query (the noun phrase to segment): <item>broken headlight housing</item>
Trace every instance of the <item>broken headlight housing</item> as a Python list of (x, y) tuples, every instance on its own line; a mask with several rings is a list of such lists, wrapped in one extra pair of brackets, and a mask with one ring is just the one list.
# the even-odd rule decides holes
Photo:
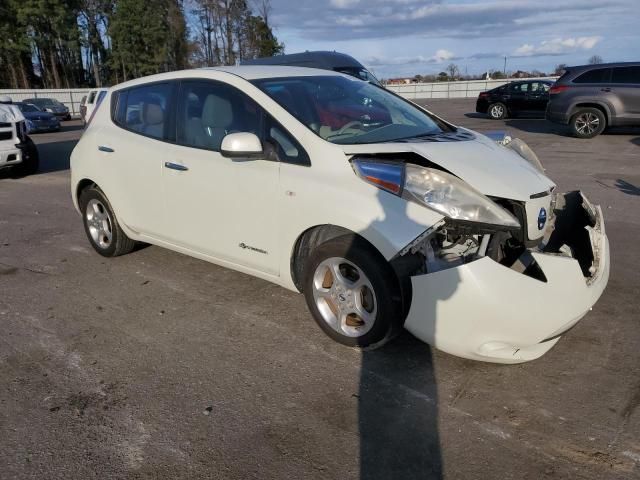
[(423, 205), (452, 220), (516, 229), (520, 229), (520, 223), (512, 214), (460, 179), (446, 172), (413, 164), (406, 164), (395, 162), (383, 162), (372, 159), (356, 158), (353, 162), (355, 172), (359, 177), (375, 186), (413, 202)]

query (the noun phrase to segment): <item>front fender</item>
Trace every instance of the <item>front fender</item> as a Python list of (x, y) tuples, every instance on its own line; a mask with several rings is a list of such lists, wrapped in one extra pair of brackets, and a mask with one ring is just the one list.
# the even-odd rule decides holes
[[(345, 229), (361, 236), (375, 247), (385, 259), (390, 260), (426, 230), (442, 220), (443, 216), (434, 211), (386, 192), (356, 179), (349, 188), (339, 187), (327, 187), (319, 198), (314, 190), (309, 191), (301, 190), (297, 196), (301, 198), (285, 202), (283, 228), (280, 272), (283, 285), (288, 288), (295, 289), (290, 267), (292, 256), (299, 239), (310, 228), (323, 225), (333, 225)], [(304, 208), (300, 205), (309, 202), (323, 202), (322, 209)]]

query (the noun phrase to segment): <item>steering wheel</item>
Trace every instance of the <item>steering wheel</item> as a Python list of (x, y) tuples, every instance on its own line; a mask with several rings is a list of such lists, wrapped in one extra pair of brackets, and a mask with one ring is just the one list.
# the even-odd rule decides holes
[(351, 121), (346, 124), (333, 134), (331, 135), (340, 135), (344, 133), (347, 130), (354, 127), (359, 127), (361, 130), (364, 126), (364, 124), (360, 121)]

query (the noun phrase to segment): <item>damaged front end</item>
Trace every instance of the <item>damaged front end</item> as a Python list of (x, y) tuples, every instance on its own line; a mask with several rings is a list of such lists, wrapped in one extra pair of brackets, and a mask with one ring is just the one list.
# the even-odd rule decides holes
[(528, 204), (497, 200), (520, 220), (521, 229), (505, 229), (446, 219), (431, 228), (404, 248), (391, 262), (401, 278), (410, 278), (412, 291), (411, 306), (404, 326), (417, 337), (438, 348), (453, 354), (478, 360), (513, 363), (531, 360), (543, 354), (593, 306), (606, 286), (609, 272), (609, 252), (600, 207), (592, 205), (579, 191), (559, 195), (532, 196), (533, 210), (548, 211), (543, 227), (538, 230), (527, 214), (532, 210)]

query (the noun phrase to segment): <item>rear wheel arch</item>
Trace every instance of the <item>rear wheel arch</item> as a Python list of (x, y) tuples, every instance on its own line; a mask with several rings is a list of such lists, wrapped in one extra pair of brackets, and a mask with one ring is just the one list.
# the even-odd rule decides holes
[(594, 108), (600, 110), (604, 115), (608, 126), (611, 122), (611, 112), (609, 107), (603, 104), (595, 102), (581, 102), (576, 104), (572, 107), (571, 112), (568, 118), (572, 118), (580, 109), (587, 108)]
[(99, 188), (99, 186), (93, 181), (87, 178), (84, 178), (78, 182), (75, 192), (76, 201), (77, 201), (79, 206), (79, 204), (80, 196), (83, 191), (88, 188), (93, 187)]

